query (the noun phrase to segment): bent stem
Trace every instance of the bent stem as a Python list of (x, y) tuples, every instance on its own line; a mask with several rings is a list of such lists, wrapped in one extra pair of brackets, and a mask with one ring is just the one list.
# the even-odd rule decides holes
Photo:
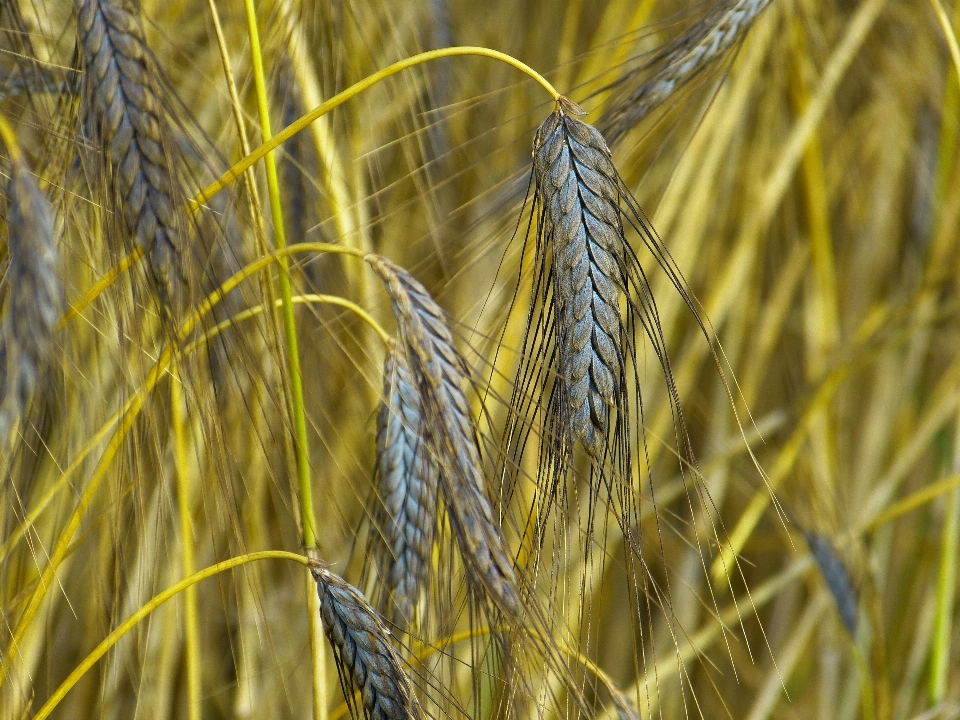
[(241, 160), (219, 178), (202, 191), (189, 205), (191, 213), (214, 197), (248, 168), (319, 118), (371, 87), (399, 72), (436, 59), (460, 56), (479, 56), (492, 58), (505, 63), (523, 72), (538, 82), (550, 95), (554, 101), (559, 101), (560, 95), (544, 77), (524, 63), (504, 53), (483, 47), (461, 46), (428, 51), (397, 62), (358, 82), (325, 102), (271, 138), (265, 139), (263, 145)]
[(105, 638), (80, 664), (60, 686), (33, 718), (33, 720), (45, 720), (83, 675), (125, 635), (160, 606), (178, 594), (191, 588), (200, 581), (244, 564), (267, 559), (285, 559), (295, 561), (309, 568), (311, 562), (308, 558), (287, 551), (262, 551), (233, 558), (204, 569), (189, 576), (156, 596), (139, 609)]
[[(246, 172), (259, 160), (269, 155), (282, 144), (309, 126), (316, 120), (378, 83), (402, 71), (436, 59), (460, 56), (475, 56), (492, 58), (505, 63), (519, 70), (538, 82), (550, 95), (554, 101), (559, 101), (560, 95), (551, 83), (526, 64), (507, 54), (483, 47), (469, 46), (459, 46), (424, 52), (393, 64), (362, 80), (326, 101), (272, 137), (266, 138), (261, 146), (248, 154), (187, 203), (188, 211), (192, 214)], [(138, 249), (126, 256), (72, 306), (60, 320), (60, 330), (74, 319), (123, 273), (142, 257), (142, 250)], [(260, 57), (259, 44), (255, 44), (255, 56)], [(271, 192), (271, 206), (274, 201)]]
[[(352, 311), (367, 323), (379, 336), (385, 343), (390, 339), (390, 335), (364, 309), (355, 303), (339, 296), (316, 294), (304, 294), (291, 297), (293, 304), (329, 304), (343, 307)], [(190, 354), (216, 337), (242, 322), (260, 315), (268, 309), (268, 305), (259, 305), (242, 311), (233, 316), (222, 321), (202, 336), (186, 347), (185, 354)], [(281, 300), (277, 299), (274, 303), (275, 307), (281, 307)]]

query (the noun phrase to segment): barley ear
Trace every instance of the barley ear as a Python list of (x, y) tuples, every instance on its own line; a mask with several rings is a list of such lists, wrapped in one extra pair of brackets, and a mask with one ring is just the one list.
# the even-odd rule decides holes
[(858, 595), (847, 569), (828, 537), (810, 532), (804, 532), (804, 536), (829, 590), (834, 599), (843, 624), (852, 636), (856, 635), (857, 619)]
[(468, 584), (477, 597), (490, 599), (498, 609), (515, 620), (519, 618), (522, 607), (514, 569), (485, 493), (481, 459), (469, 404), (463, 390), (467, 383), (465, 364), (457, 351), (443, 312), (423, 286), (400, 267), (383, 257), (370, 255), (368, 261), (384, 283), (390, 296), (397, 321), (399, 337), (409, 359), (413, 377), (430, 429), (427, 446), (443, 469), (439, 484), (455, 538), (466, 569)]
[(391, 341), (388, 346), (383, 373), (383, 398), (377, 420), (377, 463), (381, 534), (386, 546), (382, 563), (385, 567), (385, 579), (399, 617), (408, 623), (412, 620), (420, 597), (430, 591), (431, 555), (436, 527), (438, 468), (434, 454), (428, 449), (421, 401), (404, 351)]
[[(698, 22), (654, 57), (653, 61), (628, 72), (615, 83), (625, 88), (609, 107), (600, 124), (605, 135), (613, 145), (649, 114), (666, 103), (672, 96), (709, 68), (716, 66), (716, 61), (725, 57), (738, 46), (758, 16), (767, 8), (772, 0), (724, 0), (716, 5), (705, 18)], [(636, 83), (635, 78), (653, 67), (653, 76)]]
[(0, 441), (7, 443), (36, 387), (53, 367), (57, 351), (55, 340), (59, 317), (63, 307), (63, 289), (60, 277), (53, 211), (25, 160), (19, 157), (13, 161), (10, 179), (7, 186), (9, 267), (6, 276), (7, 291), (2, 326), (3, 353), (5, 361), (0, 419)]
[(353, 708), (354, 692), (359, 692), (364, 716), (370, 720), (418, 720), (420, 716), (419, 706), (414, 695), (411, 681), (398, 655), (389, 642), (390, 633), (383, 621), (358, 590), (327, 569), (316, 566), (310, 569), (317, 585), (322, 625), (333, 650), (345, 699)]
[(619, 304), (625, 288), (623, 227), (619, 207), (618, 177), (607, 144), (597, 130), (573, 116), (583, 110), (563, 98), (537, 131), (533, 148), (535, 186), (541, 214), (540, 225), (548, 245), (552, 247), (551, 281), (560, 365), (560, 413), (571, 439), (576, 437), (591, 456), (599, 457), (607, 446), (611, 410), (622, 406), (624, 367), (624, 326)]
[(161, 289), (169, 290), (179, 270), (180, 252), (176, 196), (170, 159), (165, 147), (166, 121), (152, 70), (152, 56), (145, 42), (140, 21), (133, 10), (113, 0), (75, 0), (78, 11), (78, 27), (82, 61), (87, 86), (86, 111), (99, 142), (99, 150), (106, 162), (112, 186), (121, 201), (119, 212), (129, 233), (148, 255), (151, 270)]

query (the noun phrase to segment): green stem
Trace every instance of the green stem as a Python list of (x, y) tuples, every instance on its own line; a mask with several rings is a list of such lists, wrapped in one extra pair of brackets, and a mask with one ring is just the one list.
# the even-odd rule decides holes
[(942, 532), (936, 603), (935, 624), (931, 657), (929, 700), (931, 707), (936, 707), (945, 699), (950, 668), (952, 624), (957, 578), (958, 548), (960, 541), (960, 489), (954, 489), (949, 497)]
[[(312, 498), (312, 485), (300, 363), (288, 259), (282, 256), (278, 264), (288, 370), (290, 377), (290, 403), (294, 431), (303, 539), (304, 547), (309, 550), (316, 548), (316, 526)], [(272, 138), (266, 87), (255, 9), (253, 0), (244, 0), (251, 50), (262, 139), (265, 146)], [(264, 156), (274, 234), (275, 246), (279, 251), (286, 247), (282, 207), (274, 152), (270, 149)]]
[(159, 594), (139, 609), (105, 638), (81, 663), (60, 686), (33, 718), (33, 720), (45, 720), (65, 696), (88, 670), (124, 636), (140, 622), (167, 601), (201, 581), (230, 569), (252, 562), (267, 559), (289, 559), (309, 567), (311, 561), (303, 556), (284, 551), (263, 551), (245, 555), (222, 562), (195, 573)]

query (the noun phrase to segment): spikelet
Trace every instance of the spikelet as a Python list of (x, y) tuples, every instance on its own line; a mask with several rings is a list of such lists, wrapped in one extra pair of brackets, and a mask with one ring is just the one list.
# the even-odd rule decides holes
[(134, 12), (110, 0), (75, 0), (79, 13), (78, 23), (81, 51), (87, 86), (87, 110), (98, 137), (103, 155), (109, 163), (113, 185), (122, 202), (121, 213), (128, 231), (147, 254), (155, 277), (162, 287), (174, 281), (179, 261), (179, 238), (174, 187), (171, 177), (171, 164), (164, 147), (164, 115), (150, 69), (152, 56), (145, 43), (142, 28)]
[(359, 691), (365, 718), (372, 720), (397, 720), (418, 719), (420, 715), (419, 707), (413, 693), (412, 684), (397, 653), (389, 643), (390, 633), (381, 619), (358, 590), (333, 573), (322, 567), (314, 567), (310, 569), (317, 584), (321, 618), (325, 633), (333, 649), (344, 696), (352, 708), (354, 692)]
[(52, 209), (25, 161), (19, 157), (12, 164), (12, 171), (7, 190), (10, 263), (6, 275), (7, 292), (2, 331), (4, 360), (3, 402), (0, 406), (0, 441), (7, 442), (35, 388), (52, 365), (56, 347), (54, 340), (60, 314), (63, 308), (63, 289), (58, 267), (58, 255)]
[(387, 545), (385, 579), (400, 618), (408, 622), (412, 619), (418, 600), (429, 589), (431, 554), (436, 524), (436, 500), (439, 469), (427, 446), (420, 399), (405, 355), (392, 341), (388, 347), (383, 374), (383, 399), (377, 421), (377, 462), (379, 477), (379, 495), (385, 517), (380, 522), (382, 536)]
[(399, 330), (399, 336), (410, 361), (413, 378), (431, 428), (428, 438), (428, 448), (443, 469), (439, 483), (472, 590), (484, 592), (499, 609), (515, 619), (522, 609), (515, 574), (485, 493), (481, 462), (469, 405), (463, 390), (466, 380), (463, 364), (441, 310), (422, 285), (401, 268), (385, 258), (372, 255), (367, 260), (384, 282), (391, 299)]
[(534, 173), (537, 196), (542, 210), (541, 231), (552, 248), (552, 290), (560, 359), (562, 412), (572, 436), (579, 439), (590, 456), (599, 457), (606, 447), (612, 409), (621, 405), (624, 370), (623, 344), (624, 326), (618, 305), (625, 286), (623, 265), (624, 239), (619, 207), (618, 177), (607, 146), (599, 131), (570, 115), (584, 113), (570, 101), (562, 98), (556, 109), (539, 128), (534, 139)]
[(631, 80), (641, 71), (645, 71), (652, 66), (656, 68), (652, 77), (632, 88), (627, 87), (612, 103), (600, 123), (600, 129), (612, 145), (651, 112), (660, 106), (676, 92), (730, 51), (740, 42), (758, 16), (770, 4), (771, 0), (724, 0), (706, 17), (694, 25), (678, 39), (668, 44), (652, 61), (627, 74), (615, 83), (629, 86)]
[(812, 554), (818, 565), (837, 606), (842, 622), (851, 635), (856, 634), (858, 597), (857, 592), (846, 568), (829, 539), (821, 535), (806, 531), (804, 535)]

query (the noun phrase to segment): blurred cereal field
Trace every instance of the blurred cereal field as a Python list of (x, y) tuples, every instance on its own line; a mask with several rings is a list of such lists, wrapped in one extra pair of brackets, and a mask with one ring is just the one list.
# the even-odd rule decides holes
[(571, 717), (887, 720), (960, 718), (960, 303), (959, 8), (939, 0), (607, 0), (354, 2), (301, 0), (4, 0), (0, 5), (0, 171), (4, 197), (0, 254), (0, 718), (287, 718), (399, 720)]

